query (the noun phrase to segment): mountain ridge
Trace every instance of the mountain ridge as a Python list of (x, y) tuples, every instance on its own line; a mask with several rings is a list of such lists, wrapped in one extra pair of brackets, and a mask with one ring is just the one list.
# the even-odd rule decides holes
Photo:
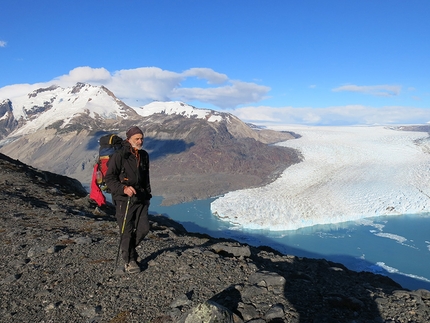
[(251, 127), (232, 114), (194, 107), (182, 102), (153, 102), (140, 108), (131, 108), (117, 98), (109, 89), (81, 83), (77, 83), (73, 88), (63, 88), (54, 86), (36, 90), (26, 96), (3, 102), (0, 106), (0, 125), (5, 125), (0, 144), (0, 152), (39, 168), (75, 178), (85, 184), (91, 180), (92, 167), (96, 160), (98, 152), (98, 139), (105, 133), (116, 133), (124, 138), (126, 129), (133, 125), (137, 125), (143, 129), (145, 136), (144, 148), (150, 153), (151, 165), (151, 178), (154, 194), (165, 197), (163, 203), (172, 204), (215, 196), (233, 190), (263, 185), (271, 182), (287, 167), (302, 160), (300, 154), (296, 150), (275, 146), (274, 143), (297, 138), (296, 134)]

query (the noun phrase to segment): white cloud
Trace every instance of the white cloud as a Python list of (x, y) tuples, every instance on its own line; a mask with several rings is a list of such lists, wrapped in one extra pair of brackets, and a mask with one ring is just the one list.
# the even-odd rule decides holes
[(207, 79), (209, 84), (220, 84), (225, 82), (229, 80), (228, 79), (227, 75), (219, 73), (216, 72), (211, 69), (207, 68), (192, 68), (182, 73), (183, 78), (192, 77), (196, 77), (200, 79)]
[(93, 68), (86, 66), (84, 67), (78, 67), (70, 71), (69, 74), (60, 76), (56, 78), (52, 81), (63, 87), (72, 86), (78, 82), (87, 83), (107, 83), (111, 81), (111, 76), (109, 72), (104, 68)]
[(146, 103), (155, 100), (171, 100), (171, 94), (174, 88), (178, 87), (182, 79), (181, 75), (175, 72), (168, 71), (154, 67), (142, 68), (116, 71), (114, 74), (110, 83), (106, 85), (115, 95), (134, 107), (136, 102)]
[[(164, 101), (180, 100), (189, 103), (193, 102), (208, 103), (237, 115), (242, 120), (259, 124), (296, 124), (321, 125), (386, 124), (422, 124), (430, 121), (430, 109), (422, 109), (410, 107), (390, 106), (379, 108), (360, 105), (331, 106), (323, 108), (301, 107), (293, 107), (289, 106), (277, 108), (266, 106), (252, 106), (236, 108), (245, 104), (252, 105), (266, 98), (271, 88), (254, 83), (231, 80), (224, 74), (218, 73), (208, 68), (193, 68), (179, 73), (165, 70), (155, 67), (145, 67), (111, 72), (104, 68), (93, 68), (85, 66), (75, 68), (67, 74), (59, 76), (48, 82), (32, 84), (18, 84), (6, 86), (0, 89), (0, 100), (26, 95), (36, 89), (49, 87), (54, 84), (64, 87), (74, 86), (78, 82), (83, 82), (95, 85), (103, 85), (113, 92), (116, 96), (127, 104), (134, 107), (145, 105), (155, 100)], [(355, 91), (372, 94), (379, 93), (399, 93), (401, 88), (397, 86), (382, 85), (376, 86), (359, 86), (351, 85), (338, 88), (332, 91)], [(182, 86), (185, 80), (191, 77), (196, 77), (207, 81), (209, 85), (191, 88)]]
[(198, 101), (212, 104), (223, 109), (235, 107), (242, 104), (247, 104), (260, 101), (265, 98), (265, 97), (270, 90), (270, 87), (258, 85), (254, 83), (249, 83), (237, 81), (230, 81), (231, 85), (228, 85), (215, 88), (177, 88), (174, 92), (175, 96), (186, 102), (189, 101)]
[(401, 90), (402, 87), (397, 85), (380, 85), (368, 86), (348, 85), (344, 85), (346, 86), (341, 86), (337, 88), (332, 89), (333, 92), (343, 92), (341, 91), (355, 92), (377, 96), (395, 96), (399, 94), (400, 94)]
[[(163, 101), (176, 100), (187, 102), (194, 101), (199, 101), (203, 103), (208, 103), (220, 108), (234, 108), (239, 105), (255, 103), (265, 98), (270, 89), (269, 87), (245, 82), (229, 80), (227, 75), (216, 72), (208, 68), (193, 68), (180, 73), (165, 70), (155, 67), (146, 67), (116, 71), (112, 73), (104, 68), (93, 68), (87, 66), (75, 68), (67, 74), (59, 76), (48, 82), (31, 85), (17, 85), (0, 89), (0, 98), (10, 98), (14, 96), (27, 94), (35, 89), (55, 84), (65, 88), (75, 85), (78, 81), (95, 85), (103, 85), (113, 92), (116, 96), (130, 106), (140, 106), (155, 100)], [(213, 87), (187, 88), (181, 87), (181, 83), (189, 77), (195, 77), (206, 80)], [(212, 85), (226, 83), (228, 85), (216, 86)]]
[(8, 42), (0, 40), (0, 47), (6, 47), (7, 43)]
[(264, 106), (254, 107), (243, 107), (230, 112), (245, 121), (263, 125), (278, 124), (294, 124), (317, 125), (362, 125), (385, 124), (423, 124), (430, 121), (430, 109), (425, 109), (397, 106), (388, 106), (381, 108), (376, 108), (359, 105), (348, 105), (323, 108), (301, 108), (287, 107), (277, 108)]
[(29, 94), (30, 93), (34, 90), (40, 88), (44, 88), (48, 86), (47, 83), (37, 83), (35, 84), (20, 84), (10, 85), (0, 88), (0, 102), (6, 99), (13, 99), (13, 98)]

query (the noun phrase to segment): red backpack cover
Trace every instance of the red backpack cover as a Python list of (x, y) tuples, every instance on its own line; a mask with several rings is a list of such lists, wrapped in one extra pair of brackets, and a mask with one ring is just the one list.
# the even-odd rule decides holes
[(99, 149), (99, 156), (97, 162), (94, 166), (93, 170), (92, 179), (90, 187), (90, 198), (94, 200), (99, 206), (106, 204), (106, 199), (103, 193), (103, 191), (109, 194), (109, 190), (104, 180), (108, 167), (108, 163), (109, 159), (113, 154), (117, 150), (121, 148), (123, 139), (115, 134), (109, 134), (101, 137), (99, 141), (100, 146)]

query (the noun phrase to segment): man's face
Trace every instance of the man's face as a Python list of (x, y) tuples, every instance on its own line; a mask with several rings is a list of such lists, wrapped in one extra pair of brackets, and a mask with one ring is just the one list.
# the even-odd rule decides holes
[(136, 135), (131, 136), (128, 140), (133, 148), (137, 149), (141, 149), (143, 144), (143, 135), (139, 134), (134, 134)]

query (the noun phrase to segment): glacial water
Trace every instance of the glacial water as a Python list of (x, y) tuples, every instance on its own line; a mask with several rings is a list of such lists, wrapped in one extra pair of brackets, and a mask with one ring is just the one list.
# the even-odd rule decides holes
[(157, 214), (163, 214), (180, 223), (190, 232), (206, 233), (213, 237), (231, 238), (253, 246), (269, 246), (285, 254), (295, 255), (300, 257), (321, 258), (341, 263), (350, 269), (358, 271), (368, 271), (388, 276), (406, 288), (414, 290), (422, 288), (430, 290), (430, 214), (389, 216), (377, 217), (336, 224), (318, 225), (291, 231), (243, 230), (219, 219), (210, 213), (210, 204), (214, 199), (201, 200), (170, 206), (161, 206), (161, 197), (155, 197), (151, 200), (150, 213)]

